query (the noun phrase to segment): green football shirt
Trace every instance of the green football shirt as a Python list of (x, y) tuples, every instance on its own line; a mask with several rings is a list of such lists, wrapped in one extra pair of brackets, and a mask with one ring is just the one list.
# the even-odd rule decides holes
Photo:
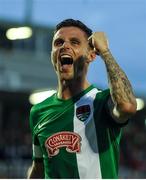
[(118, 178), (119, 149), (119, 145), (121, 136), (121, 130), (120, 125), (116, 123), (106, 111), (106, 107), (107, 101), (110, 95), (109, 89), (101, 91), (92, 85), (76, 96), (72, 98), (67, 100), (59, 99), (56, 93), (44, 101), (38, 104), (33, 106), (30, 113), (30, 125), (32, 133), (33, 145), (33, 160), (38, 161), (44, 161), (44, 170), (45, 178), (79, 178), (83, 179), (85, 178), (89, 179), (100, 178)]

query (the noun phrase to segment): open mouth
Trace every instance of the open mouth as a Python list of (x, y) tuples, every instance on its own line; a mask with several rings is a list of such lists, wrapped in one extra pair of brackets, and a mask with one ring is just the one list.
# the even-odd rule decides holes
[(72, 65), (73, 63), (73, 58), (71, 56), (67, 55), (62, 55), (61, 58), (61, 63), (62, 67), (64, 65)]

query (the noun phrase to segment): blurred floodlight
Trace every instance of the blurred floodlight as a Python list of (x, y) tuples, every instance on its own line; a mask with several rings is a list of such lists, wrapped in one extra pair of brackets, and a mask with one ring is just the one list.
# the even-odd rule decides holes
[[(49, 91), (44, 91), (32, 93), (29, 97), (29, 102), (34, 105), (35, 104), (36, 104), (41, 102), (52, 95), (57, 91), (55, 90), (47, 90)], [(142, 110), (143, 109), (145, 104), (144, 105), (144, 100), (140, 98), (136, 98), (137, 106), (137, 111)]]
[(140, 98), (136, 98), (137, 106), (137, 111), (142, 110), (144, 107), (144, 100)]
[(6, 37), (10, 40), (11, 40), (26, 39), (31, 37), (32, 35), (32, 29), (29, 27), (20, 27), (16, 28), (12, 28), (8, 29), (6, 33)]
[(51, 90), (47, 91), (44, 91), (40, 92), (32, 93), (29, 98), (29, 102), (33, 105), (37, 104), (41, 102), (52, 95), (57, 91), (55, 90)]

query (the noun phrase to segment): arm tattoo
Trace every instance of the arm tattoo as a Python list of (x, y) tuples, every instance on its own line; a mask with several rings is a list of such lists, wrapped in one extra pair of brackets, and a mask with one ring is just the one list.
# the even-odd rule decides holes
[(120, 67), (116, 62), (110, 51), (109, 50), (101, 54), (102, 59), (104, 60), (108, 76), (108, 79), (110, 88), (111, 96), (115, 105), (119, 105), (123, 102), (128, 102), (132, 103), (133, 102), (135, 98), (133, 93), (131, 85), (126, 75)]

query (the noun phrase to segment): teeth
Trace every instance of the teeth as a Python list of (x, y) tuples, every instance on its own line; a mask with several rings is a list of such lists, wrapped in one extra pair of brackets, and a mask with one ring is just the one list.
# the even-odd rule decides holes
[(71, 58), (71, 56), (69, 55), (62, 55), (61, 58)]

